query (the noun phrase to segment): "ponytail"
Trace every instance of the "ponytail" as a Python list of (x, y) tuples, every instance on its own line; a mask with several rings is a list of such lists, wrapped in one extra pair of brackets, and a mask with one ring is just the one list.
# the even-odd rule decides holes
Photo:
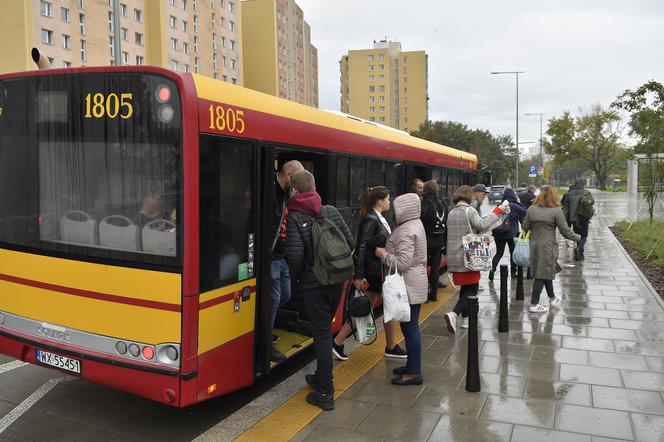
[(366, 189), (363, 195), (362, 202), (362, 206), (360, 212), (360, 222), (371, 212), (378, 201), (387, 197), (388, 197), (390, 192), (388, 188), (384, 186), (378, 186), (374, 187), (370, 187)]

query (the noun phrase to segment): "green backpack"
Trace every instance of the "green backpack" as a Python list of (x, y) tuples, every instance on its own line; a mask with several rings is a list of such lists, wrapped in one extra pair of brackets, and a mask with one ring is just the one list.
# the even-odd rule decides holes
[(350, 248), (342, 231), (328, 215), (328, 206), (322, 206), (320, 216), (314, 218), (312, 225), (312, 235), (314, 254), (314, 264), (312, 270), (319, 283), (323, 285), (331, 285), (343, 282), (353, 277), (354, 273), (354, 265)]
[(592, 197), (588, 192), (584, 192), (579, 201), (576, 213), (576, 217), (581, 217), (589, 220), (594, 216), (595, 212), (594, 205), (594, 201)]

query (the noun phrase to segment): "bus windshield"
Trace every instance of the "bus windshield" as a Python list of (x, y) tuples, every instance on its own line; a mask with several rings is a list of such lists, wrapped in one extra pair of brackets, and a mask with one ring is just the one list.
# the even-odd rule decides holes
[(151, 73), (73, 73), (0, 80), (0, 246), (67, 256), (128, 261), (137, 263), (178, 266), (180, 198), (181, 107), (176, 84), (170, 80)]

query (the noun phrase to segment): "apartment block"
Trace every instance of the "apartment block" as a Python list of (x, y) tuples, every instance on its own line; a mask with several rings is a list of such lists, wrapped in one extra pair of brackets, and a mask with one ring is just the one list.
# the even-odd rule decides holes
[(244, 86), (310, 106), (318, 107), (318, 61), (317, 50), (311, 43), (311, 28), (305, 21), (302, 9), (292, 0), (242, 0), (242, 28), (251, 31), (243, 33)]
[[(30, 57), (30, 48), (35, 47), (50, 60), (53, 67), (70, 67), (120, 64), (125, 65), (157, 65), (177, 71), (194, 72), (242, 85), (241, 9), (238, 0), (119, 0), (115, 11), (115, 0), (3, 0), (3, 13), (0, 17), (0, 72), (22, 71), (36, 68)], [(116, 15), (120, 27), (116, 34)]]
[(341, 83), (341, 111), (368, 120), (406, 131), (415, 130), (428, 118), (428, 55), (423, 51), (402, 51), (401, 43), (384, 40), (374, 43), (373, 49), (351, 50), (340, 59)]

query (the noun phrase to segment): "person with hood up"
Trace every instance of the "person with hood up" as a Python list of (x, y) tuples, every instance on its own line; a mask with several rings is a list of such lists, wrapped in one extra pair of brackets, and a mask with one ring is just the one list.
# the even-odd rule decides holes
[(572, 226), (574, 232), (580, 235), (581, 239), (574, 251), (574, 257), (576, 261), (581, 261), (585, 259), (584, 254), (584, 249), (587, 239), (590, 220), (593, 214), (584, 213), (587, 204), (591, 206), (594, 204), (594, 199), (589, 191), (584, 188), (584, 179), (577, 179), (575, 183), (570, 187), (570, 191), (563, 196), (562, 202), (568, 225)]
[(397, 225), (384, 248), (377, 247), (375, 253), (385, 266), (395, 268), (403, 275), (410, 308), (410, 321), (399, 323), (404, 337), (408, 356), (406, 366), (398, 367), (392, 371), (396, 375), (391, 382), (396, 385), (419, 385), (423, 384), (421, 365), (421, 339), (419, 325), (419, 316), (421, 304), (427, 302), (428, 286), (428, 280), (426, 267), (427, 259), (427, 246), (426, 233), (420, 219), (421, 209), (421, 204), (419, 196), (413, 193), (407, 193), (396, 198), (393, 203), (394, 212)]
[[(286, 254), (291, 277), (298, 294), (303, 300), (305, 312), (309, 320), (313, 337), (317, 363), (316, 374), (307, 374), (305, 378), (308, 384), (316, 389), (305, 397), (307, 402), (324, 410), (334, 410), (334, 398), (331, 323), (339, 304), (344, 284), (322, 285), (313, 273), (314, 249), (312, 230), (313, 218), (321, 215), (321, 196), (315, 191), (315, 180), (312, 174), (304, 169), (293, 174), (291, 178), (294, 194), (287, 202), (289, 214), (287, 223)], [(350, 231), (335, 207), (327, 205), (326, 209), (327, 215), (342, 232), (350, 249), (354, 249), (354, 242)]]
[(526, 208), (520, 203), (514, 190), (510, 188), (506, 188), (503, 194), (503, 201), (509, 202), (510, 211), (509, 215), (504, 219), (503, 223), (492, 230), (492, 234), (496, 244), (496, 252), (492, 262), (492, 269), (489, 273), (489, 280), (493, 281), (496, 268), (503, 257), (506, 245), (509, 247), (510, 255), (510, 266), (512, 278), (516, 278), (517, 267), (512, 258), (515, 248), (514, 238), (519, 235), (519, 222), (526, 216)]

